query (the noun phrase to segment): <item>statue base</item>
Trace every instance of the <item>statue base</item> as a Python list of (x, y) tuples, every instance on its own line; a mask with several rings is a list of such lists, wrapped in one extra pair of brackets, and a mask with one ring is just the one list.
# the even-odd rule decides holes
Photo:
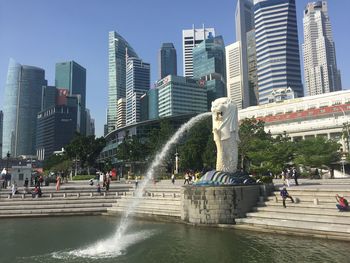
[(198, 182), (194, 183), (194, 185), (201, 186), (216, 185), (214, 186), (227, 185), (245, 185), (256, 184), (256, 180), (252, 178), (246, 173), (239, 171), (237, 171), (234, 173), (223, 172), (219, 171), (213, 170), (205, 173)]

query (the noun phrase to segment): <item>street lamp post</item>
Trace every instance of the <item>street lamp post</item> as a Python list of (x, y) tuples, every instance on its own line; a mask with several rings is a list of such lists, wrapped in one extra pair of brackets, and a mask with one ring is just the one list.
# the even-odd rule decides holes
[(7, 156), (6, 154), (7, 158), (6, 167), (5, 184), (5, 187), (7, 187), (8, 181), (8, 175), (9, 161), (11, 155), (10, 152), (7, 152)]
[(178, 174), (179, 170), (178, 171), (179, 167), (179, 155), (176, 149), (175, 158), (175, 169), (174, 174)]

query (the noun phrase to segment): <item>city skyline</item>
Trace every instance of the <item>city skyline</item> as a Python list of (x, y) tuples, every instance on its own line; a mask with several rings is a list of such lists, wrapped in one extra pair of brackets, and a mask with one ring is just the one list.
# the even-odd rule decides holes
[[(0, 62), (0, 110), (3, 109), (3, 99), (9, 58), (12, 57), (24, 65), (32, 65), (45, 69), (48, 85), (54, 85), (54, 66), (57, 62), (74, 60), (87, 69), (87, 107), (90, 108), (92, 117), (96, 119), (96, 135), (103, 136), (103, 126), (106, 121), (106, 116), (108, 89), (108, 32), (114, 30), (121, 34), (135, 49), (140, 57), (151, 64), (151, 87), (157, 79), (158, 68), (157, 55), (161, 42), (173, 42), (177, 50), (178, 66), (178, 73), (182, 72), (182, 30), (189, 28), (194, 24), (199, 29), (204, 22), (206, 27), (215, 28), (217, 35), (222, 35), (227, 46), (235, 41), (235, 15), (236, 1), (223, 1), (216, 7), (201, 5), (199, 1), (186, 2), (186, 9), (184, 1), (178, 1), (172, 12), (165, 12), (166, 2), (157, 0), (150, 5), (142, 2), (138, 3), (137, 8), (133, 7), (136, 13), (144, 13), (147, 9), (147, 16), (141, 16), (143, 23), (141, 27), (139, 22), (130, 23), (129, 19), (123, 19), (128, 14), (118, 14), (118, 19), (112, 15), (116, 7), (127, 10), (133, 3), (114, 3), (108, 0), (102, 5), (96, 1), (77, 1), (70, 5), (70, 9), (63, 11), (69, 2), (65, 1), (46, 3), (42, 1), (12, 1), (8, 3), (0, 3), (0, 36), (3, 41), (0, 44), (0, 54), (3, 59)], [(350, 61), (346, 46), (349, 39), (347, 35), (341, 33), (346, 29), (342, 21), (346, 17), (345, 13), (350, 7), (350, 2), (328, 1), (329, 9), (336, 48), (338, 61), (338, 67), (342, 73), (343, 89), (350, 88), (350, 77), (346, 70)], [(313, 1), (297, 0), (297, 7), (299, 42), (299, 47), (304, 42), (302, 25), (303, 11), (307, 3)], [(81, 11), (78, 17), (77, 10)]]

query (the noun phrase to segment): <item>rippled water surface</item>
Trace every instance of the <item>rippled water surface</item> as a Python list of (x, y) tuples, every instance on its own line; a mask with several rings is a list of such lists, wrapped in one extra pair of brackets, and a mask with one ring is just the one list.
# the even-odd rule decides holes
[(0, 220), (0, 263), (14, 262), (29, 263), (41, 262), (45, 263), (56, 262), (142, 262), (162, 263), (197, 262), (265, 262), (333, 262), (345, 263), (350, 262), (350, 243), (339, 242), (316, 239), (302, 238), (211, 228), (199, 228), (191, 227), (180, 224), (171, 224), (134, 221), (121, 240), (114, 234), (119, 219), (112, 217), (67, 217), (63, 218), (19, 219)]

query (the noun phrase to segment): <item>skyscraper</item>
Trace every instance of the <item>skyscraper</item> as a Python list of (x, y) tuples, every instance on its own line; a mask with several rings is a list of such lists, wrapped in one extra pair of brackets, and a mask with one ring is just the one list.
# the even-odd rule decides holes
[(209, 37), (213, 37), (215, 36), (215, 32), (214, 28), (206, 28), (205, 29), (204, 24), (202, 29), (195, 29), (193, 25), (193, 29), (183, 30), (182, 34), (183, 38), (183, 67), (184, 73), (183, 73), (185, 77), (193, 77), (193, 47)]
[(85, 114), (86, 104), (86, 69), (74, 61), (67, 61), (69, 62), (56, 63), (55, 80), (55, 86), (58, 88), (64, 88), (69, 90), (69, 95), (80, 95), (81, 99), (80, 104), (81, 102), (80, 131), (81, 134), (86, 135), (86, 118)]
[(121, 128), (125, 126), (126, 126), (126, 98), (120, 98), (117, 103), (118, 112), (117, 113), (117, 124), (116, 128)]
[(301, 79), (299, 48), (295, 0), (266, 0), (255, 3), (254, 10), (256, 43), (257, 69), (259, 92), (259, 104), (269, 103), (268, 98), (274, 89), (286, 88), (290, 87), (295, 93), (299, 97), (303, 96), (303, 89)]
[(207, 111), (207, 93), (203, 83), (193, 79), (180, 76), (174, 76), (170, 75), (163, 79), (159, 80), (156, 84), (156, 88), (158, 89), (158, 110), (159, 117), (167, 117), (191, 113), (201, 113)]
[(239, 47), (240, 45), (240, 64), (241, 83), (240, 87), (236, 86), (242, 91), (235, 91), (236, 95), (240, 94), (242, 107), (243, 108), (253, 105), (251, 103), (249, 87), (249, 79), (248, 60), (247, 45), (248, 47), (247, 38), (247, 33), (254, 29), (254, 5), (252, 0), (238, 0), (237, 3), (235, 16), (236, 32), (236, 41), (240, 41)]
[(208, 107), (208, 111), (211, 106), (211, 102), (218, 98), (226, 96), (226, 73), (225, 52), (225, 48), (223, 39), (220, 35), (216, 37), (210, 37), (198, 44), (193, 48), (193, 78), (198, 79), (205, 83), (205, 86), (207, 91)]
[(116, 32), (112, 31), (109, 34), (109, 78), (108, 99), (107, 120), (108, 132), (109, 132), (117, 128), (117, 120), (118, 108), (117, 103), (120, 98), (126, 98), (126, 51), (129, 57), (138, 57), (136, 53), (126, 40), (120, 35)]
[(0, 158), (2, 158), (2, 147), (3, 137), (2, 139), (3, 135), (3, 113), (4, 112), (0, 111)]
[(318, 2), (309, 3), (305, 9), (303, 21), (304, 27), (304, 42), (303, 46), (304, 60), (304, 72), (306, 89), (309, 95), (315, 95), (342, 90), (340, 72), (337, 67), (336, 58), (335, 45), (333, 38), (330, 20), (328, 14), (328, 10), (327, 1), (316, 1)]
[(127, 57), (126, 82), (126, 126), (140, 121), (140, 97), (144, 94), (149, 90), (150, 86), (150, 64), (142, 61), (141, 59), (133, 57)]
[(236, 104), (238, 109), (243, 109), (243, 100), (244, 96), (243, 95), (244, 89), (243, 82), (241, 48), (241, 43), (242, 42), (238, 41), (234, 43), (226, 46), (226, 57), (227, 91), (227, 96), (233, 100)]
[(55, 151), (59, 151), (69, 143), (73, 138), (78, 128), (77, 123), (79, 111), (78, 112), (79, 104), (79, 100), (77, 95), (69, 96), (68, 90), (59, 89), (56, 96), (62, 98), (57, 98), (58, 103), (41, 111), (37, 115), (37, 122), (36, 145), (36, 153), (39, 160), (44, 160), (51, 156)]
[(168, 75), (177, 75), (177, 57), (176, 50), (173, 44), (174, 43), (163, 43), (161, 48), (159, 51), (159, 79), (161, 79), (167, 76)]
[(27, 155), (35, 155), (35, 150), (36, 126), (37, 114), (41, 108), (41, 101), (42, 87), (48, 84), (45, 78), (45, 71), (40, 68), (29, 66), (21, 65), (10, 59), (5, 90), (4, 102), (3, 137), (3, 147), (2, 152), (5, 157), (8, 151), (12, 156)]
[(255, 34), (255, 30), (253, 29), (247, 33), (247, 48), (248, 70), (248, 75), (249, 97), (249, 101), (250, 101), (249, 105), (252, 106), (258, 105), (259, 92), (258, 87), (257, 69), (256, 48)]

